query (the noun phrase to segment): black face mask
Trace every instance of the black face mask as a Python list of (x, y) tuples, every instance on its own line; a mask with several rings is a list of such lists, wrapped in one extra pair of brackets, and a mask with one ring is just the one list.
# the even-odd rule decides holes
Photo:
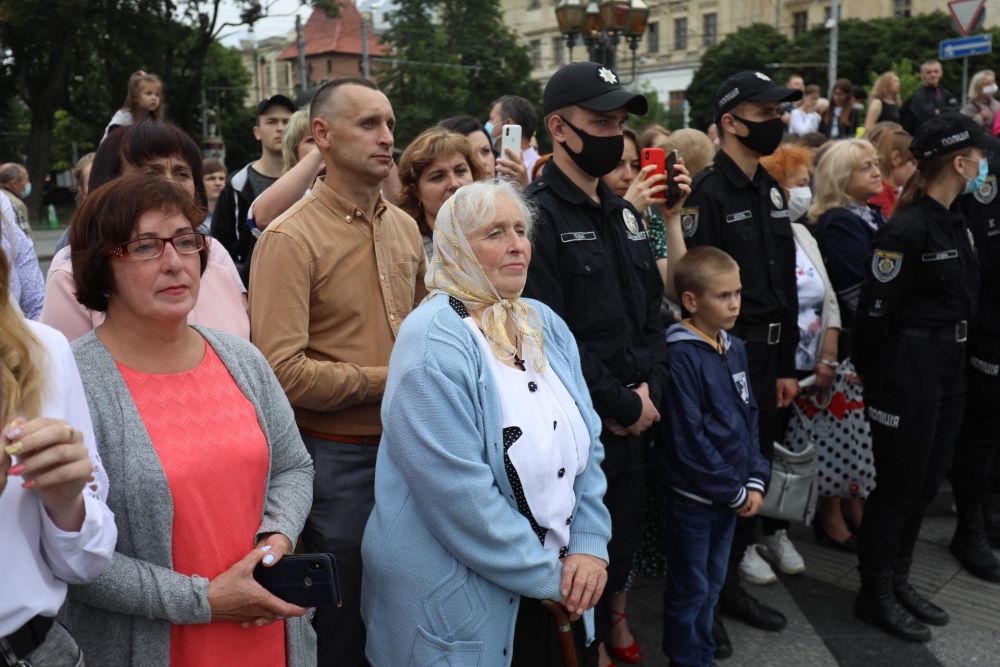
[(565, 141), (560, 143), (569, 156), (584, 172), (596, 178), (600, 178), (615, 169), (622, 157), (624, 150), (624, 134), (619, 134), (614, 136), (602, 137), (590, 135), (575, 126), (563, 117), (562, 121), (579, 136), (583, 144), (581, 151), (577, 153), (570, 149)]
[(780, 117), (766, 121), (756, 122), (744, 119), (733, 114), (733, 118), (744, 124), (749, 130), (748, 136), (736, 136), (738, 140), (751, 150), (763, 156), (771, 155), (780, 144), (786, 127)]

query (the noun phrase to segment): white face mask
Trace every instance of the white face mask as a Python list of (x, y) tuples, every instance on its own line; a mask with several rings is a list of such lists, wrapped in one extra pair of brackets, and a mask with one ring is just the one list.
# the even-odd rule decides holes
[(995, 95), (1000, 89), (997, 84), (991, 84), (983, 87), (982, 90), (983, 94), (990, 96)]
[(794, 187), (789, 190), (789, 200), (788, 204), (790, 215), (790, 220), (793, 222), (797, 221), (800, 217), (806, 213), (812, 202), (813, 194), (811, 190), (807, 185), (800, 187)]

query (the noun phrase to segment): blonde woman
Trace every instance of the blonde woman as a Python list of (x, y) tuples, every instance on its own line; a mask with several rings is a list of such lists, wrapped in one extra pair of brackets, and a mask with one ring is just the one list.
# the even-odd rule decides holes
[(974, 74), (969, 85), (967, 103), (961, 108), (961, 112), (970, 117), (982, 128), (988, 132), (992, 130), (997, 112), (1000, 108), (1000, 103), (994, 97), (999, 90), (993, 70), (980, 70)]
[(887, 71), (877, 78), (872, 88), (869, 106), (864, 125), (867, 134), (877, 123), (889, 121), (899, 123), (900, 119), (900, 79), (894, 71)]
[(11, 269), (5, 254), (0, 253), (0, 397), (0, 535), (0, 570), (5, 576), (4, 592), (0, 597), (0, 653), (8, 664), (75, 665), (81, 660), (79, 649), (67, 630), (53, 619), (67, 597), (68, 584), (83, 583), (99, 575), (111, 561), (117, 537), (113, 515), (105, 503), (109, 483), (97, 455), (89, 411), (73, 355), (65, 338), (53, 328), (26, 320), (7, 295)]
[(865, 136), (875, 147), (878, 157), (879, 169), (882, 175), (882, 192), (868, 199), (869, 204), (878, 206), (886, 220), (891, 216), (900, 192), (905, 184), (916, 168), (916, 160), (909, 147), (913, 138), (896, 122), (883, 122), (875, 125)]

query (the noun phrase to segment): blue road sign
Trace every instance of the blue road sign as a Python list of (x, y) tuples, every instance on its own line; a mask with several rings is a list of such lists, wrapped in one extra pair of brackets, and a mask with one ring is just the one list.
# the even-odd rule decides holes
[(982, 34), (941, 41), (939, 44), (939, 59), (946, 60), (961, 58), (992, 53), (992, 33)]

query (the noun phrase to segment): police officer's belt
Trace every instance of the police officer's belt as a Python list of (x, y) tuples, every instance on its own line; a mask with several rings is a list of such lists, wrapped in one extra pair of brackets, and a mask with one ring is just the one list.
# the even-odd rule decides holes
[(913, 327), (901, 327), (899, 331), (901, 334), (909, 336), (951, 342), (963, 342), (967, 341), (968, 323), (965, 319), (955, 324), (937, 328)]
[(775, 345), (779, 343), (781, 339), (781, 333), (782, 327), (780, 322), (765, 324), (752, 324), (744, 325), (738, 324), (733, 327), (732, 333), (747, 342), (754, 343), (765, 343), (769, 345)]

